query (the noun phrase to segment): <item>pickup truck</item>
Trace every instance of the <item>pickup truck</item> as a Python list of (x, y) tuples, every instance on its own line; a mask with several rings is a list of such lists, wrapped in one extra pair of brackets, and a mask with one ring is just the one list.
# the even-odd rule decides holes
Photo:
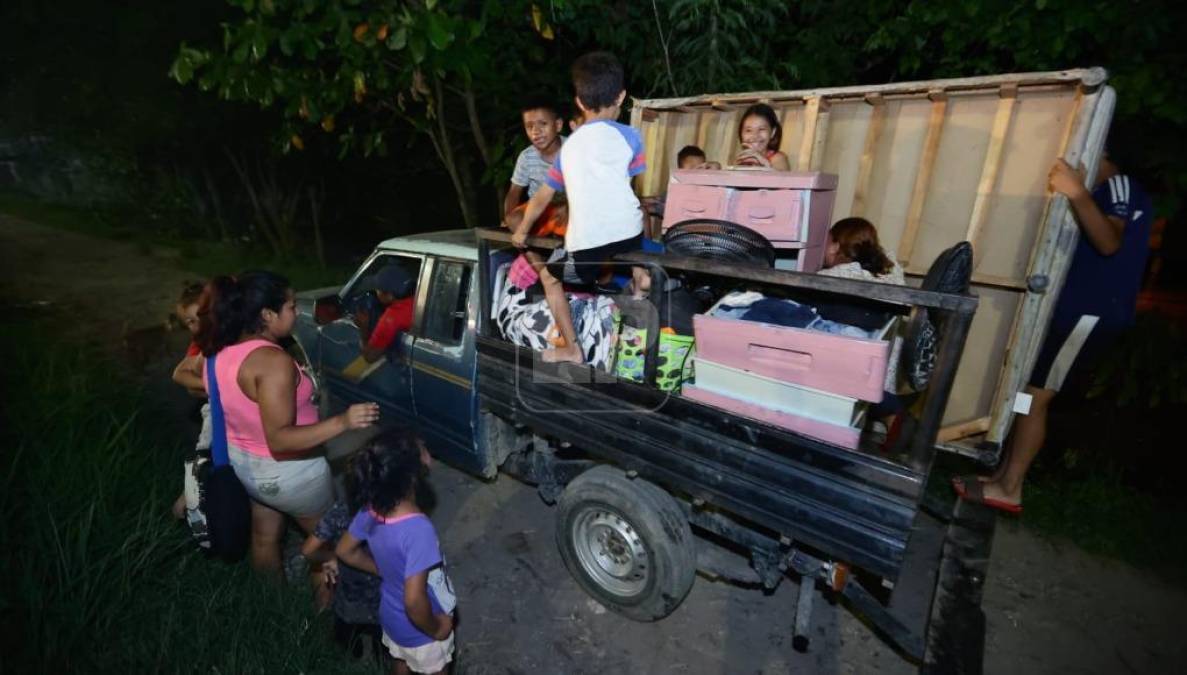
[[(912, 417), (905, 441), (889, 454), (872, 447), (846, 449), (656, 388), (654, 349), (648, 349), (644, 381), (628, 381), (586, 366), (541, 363), (536, 352), (504, 341), (490, 315), (496, 262), (509, 253), (505, 231), (453, 230), (384, 240), (342, 287), (300, 293), (294, 338), (317, 379), (324, 413), (334, 413), (357, 401), (379, 401), (384, 419), (415, 419), (433, 455), (480, 478), (492, 479), (501, 471), (537, 486), (543, 500), (556, 504), (558, 546), (565, 564), (584, 591), (610, 609), (634, 620), (655, 621), (671, 613), (689, 592), (697, 570), (773, 588), (789, 574), (802, 580), (793, 628), (797, 649), (806, 647), (812, 601), (818, 592), (840, 597), (926, 672), (979, 672), (984, 625), (979, 606), (993, 519), (950, 500), (933, 506), (926, 490), (933, 468), (942, 414), (977, 304), (975, 297), (670, 255), (631, 253), (619, 259), (650, 268), (655, 289), (671, 274), (720, 288), (747, 287), (849, 301), (907, 317), (927, 312), (939, 332), (935, 368)], [(343, 373), (360, 355), (360, 330), (348, 309), (367, 289), (369, 278), (386, 265), (399, 265), (416, 280), (414, 325), (375, 368), (361, 379)], [(750, 566), (728, 565), (721, 551), (744, 555)]]

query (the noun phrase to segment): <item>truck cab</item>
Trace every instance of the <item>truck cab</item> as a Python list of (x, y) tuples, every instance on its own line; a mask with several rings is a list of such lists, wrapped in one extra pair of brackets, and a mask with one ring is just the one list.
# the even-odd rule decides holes
[[(469, 472), (488, 478), (495, 474), (487, 449), (479, 443), (475, 377), (475, 329), (478, 312), (477, 271), (477, 247), (473, 230), (454, 230), (384, 240), (340, 289), (330, 288), (298, 293), (298, 321), (293, 334), (313, 371), (318, 375), (323, 416), (337, 414), (356, 402), (375, 401), (380, 405), (382, 419), (404, 424), (414, 419), (431, 453)], [(384, 267), (397, 264), (416, 281), (414, 324), (362, 378), (351, 377), (343, 373), (361, 354), (360, 329), (351, 309), (369, 289), (369, 281)]]

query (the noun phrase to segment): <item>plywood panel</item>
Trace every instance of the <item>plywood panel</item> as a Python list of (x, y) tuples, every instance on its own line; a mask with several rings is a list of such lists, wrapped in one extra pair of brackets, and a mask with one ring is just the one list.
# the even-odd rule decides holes
[(926, 269), (941, 251), (964, 240), (979, 184), (993, 120), (997, 109), (998, 98), (996, 94), (988, 96), (951, 98), (948, 102), (947, 114), (931, 181), (921, 219), (921, 231), (910, 258), (909, 268)]
[[(675, 165), (675, 153), (686, 143), (697, 142), (711, 159), (729, 165), (738, 151), (737, 130), (742, 111), (751, 101), (770, 98), (784, 128), (780, 148), (794, 167), (812, 166), (839, 176), (833, 220), (850, 215), (859, 183), (862, 189), (861, 214), (877, 225), (884, 248), (893, 253), (907, 240), (908, 268), (924, 272), (939, 253), (972, 233), (977, 240), (976, 292), (982, 297), (944, 421), (947, 426), (992, 418), (992, 429), (998, 429), (1009, 412), (993, 394), (1003, 380), (1012, 331), (1027, 336), (1043, 328), (1015, 320), (1026, 297), (1025, 280), (1030, 264), (1049, 265), (1050, 254), (1036, 254), (1043, 222), (1050, 219), (1046, 189), (1046, 173), (1055, 157), (1066, 148), (1073, 156), (1084, 150), (1084, 135), (1069, 133), (1095, 114), (1096, 90), (1105, 75), (1098, 69), (806, 91), (714, 96), (641, 102), (650, 114), (632, 116), (632, 121), (643, 130), (649, 153), (648, 186), (666, 188), (668, 170)], [(920, 185), (916, 237), (905, 234), (930, 125), (937, 129), (933, 171)], [(872, 130), (870, 99), (882, 102), (882, 128)], [(1001, 154), (987, 152), (996, 120)], [(809, 101), (821, 101), (815, 126), (809, 123)], [(1015, 103), (1002, 105), (1002, 90), (1018, 93)], [(649, 116), (668, 128), (665, 134), (650, 128)], [(652, 151), (665, 153), (662, 160), (653, 159)]]
[(978, 271), (987, 274), (1021, 280), (1025, 278), (1031, 250), (1035, 243), (1046, 201), (1047, 175), (1052, 159), (1060, 154), (1065, 129), (1075, 103), (1074, 98), (1052, 92), (1042, 92), (1020, 97), (1015, 112), (1014, 126), (1007, 139), (997, 186), (981, 241), (981, 259)]
[(716, 123), (712, 125), (707, 147), (703, 146), (707, 153), (708, 159), (719, 162), (724, 166), (729, 165), (738, 151), (737, 130), (742, 109), (732, 109), (728, 111), (715, 111)]
[(677, 168), (677, 155), (682, 148), (689, 145), (696, 145), (700, 147), (697, 141), (697, 135), (698, 115), (694, 113), (680, 113), (673, 118), (673, 130), (669, 140), (668, 149), (668, 159), (671, 168)]
[(869, 191), (873, 171), (877, 163), (881, 134), (885, 125), (886, 109), (882, 96), (873, 96), (866, 99), (867, 103), (871, 105), (867, 122), (864, 142), (860, 157), (849, 214), (853, 216), (864, 216), (868, 213)]
[(979, 297), (979, 305), (973, 322), (944, 417), (943, 425), (957, 424), (986, 416), (990, 409), (996, 383), (1005, 358), (1010, 328), (1023, 294), (1016, 291), (974, 285), (972, 292)]
[(918, 167), (932, 103), (925, 99), (887, 101), (886, 117), (870, 182), (865, 216), (878, 228), (880, 240), (886, 250), (892, 253), (898, 249), (906, 221), (915, 174), (913, 167)]
[(862, 101), (835, 105), (831, 107), (828, 134), (824, 144), (820, 170), (838, 175), (838, 185), (834, 204), (833, 217), (834, 222), (850, 213), (862, 153), (865, 143), (865, 137), (873, 107)]
[(782, 137), (779, 150), (788, 156), (791, 167), (796, 165), (802, 142), (805, 110), (807, 106), (798, 102), (775, 108), (780, 117), (782, 126)]

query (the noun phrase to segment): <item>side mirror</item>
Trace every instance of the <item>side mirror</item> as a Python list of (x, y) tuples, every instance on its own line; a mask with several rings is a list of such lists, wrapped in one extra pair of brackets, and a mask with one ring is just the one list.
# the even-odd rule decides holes
[(340, 298), (336, 295), (331, 295), (320, 298), (316, 300), (314, 308), (314, 320), (317, 325), (324, 325), (332, 322), (342, 317), (343, 313)]

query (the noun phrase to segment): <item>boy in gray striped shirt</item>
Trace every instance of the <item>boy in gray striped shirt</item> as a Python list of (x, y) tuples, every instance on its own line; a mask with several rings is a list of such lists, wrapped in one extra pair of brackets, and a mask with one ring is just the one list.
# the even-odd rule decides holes
[[(560, 135), (565, 121), (553, 104), (542, 98), (529, 100), (521, 110), (525, 132), (531, 144), (520, 153), (516, 162), (504, 203), (504, 224), (513, 230), (522, 219), (524, 191), (529, 200), (544, 182), (545, 176), (558, 156), (565, 137)], [(562, 203), (552, 205), (540, 218), (533, 234), (563, 236), (566, 214)]]

